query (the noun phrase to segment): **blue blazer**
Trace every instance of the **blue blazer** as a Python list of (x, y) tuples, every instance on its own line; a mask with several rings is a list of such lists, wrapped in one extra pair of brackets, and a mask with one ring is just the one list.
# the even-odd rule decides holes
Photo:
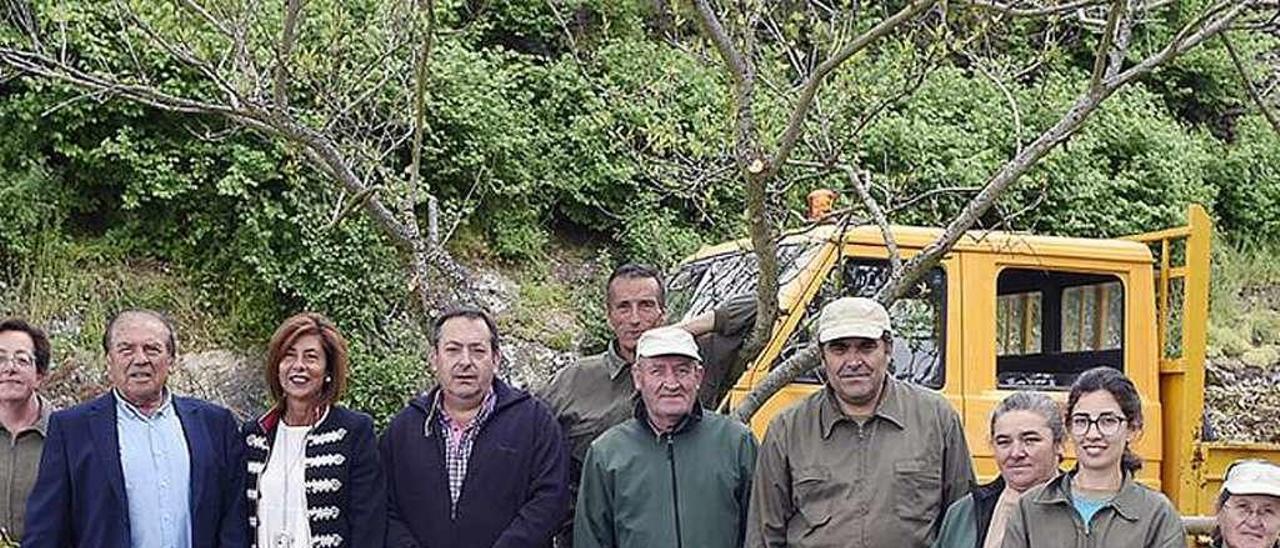
[[(91, 401), (53, 414), (50, 418), (38, 476), (28, 502), (23, 546), (37, 548), (93, 547), (127, 547), (131, 545), (130, 523), (118, 442), (115, 398), (110, 392)], [(248, 545), (244, 524), (247, 518), (243, 495), (246, 472), (237, 422), (230, 411), (197, 399), (174, 396), (173, 403), (183, 428), (190, 454), (190, 497), (191, 535), (193, 548), (240, 548)]]

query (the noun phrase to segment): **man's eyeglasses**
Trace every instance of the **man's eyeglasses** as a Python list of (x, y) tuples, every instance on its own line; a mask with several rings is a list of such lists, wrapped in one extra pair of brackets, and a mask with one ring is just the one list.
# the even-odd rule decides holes
[(1069, 420), (1069, 426), (1073, 434), (1077, 436), (1082, 436), (1086, 435), (1090, 428), (1096, 425), (1099, 433), (1105, 436), (1110, 436), (1114, 435), (1120, 431), (1121, 427), (1127, 420), (1125, 417), (1111, 414), (1104, 414), (1094, 418), (1082, 413), (1071, 416)]
[(34, 368), (35, 364), (33, 357), (25, 354), (15, 354), (11, 356), (2, 354), (0, 354), (0, 367), (11, 365), (19, 369), (29, 369)]

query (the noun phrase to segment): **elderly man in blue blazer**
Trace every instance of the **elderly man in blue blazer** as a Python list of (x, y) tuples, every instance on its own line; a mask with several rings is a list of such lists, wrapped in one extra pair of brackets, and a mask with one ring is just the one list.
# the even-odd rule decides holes
[(173, 395), (165, 386), (176, 357), (175, 334), (171, 323), (161, 314), (150, 310), (127, 310), (110, 319), (103, 339), (112, 391), (91, 401), (52, 415), (36, 484), (28, 501), (24, 547), (230, 548), (248, 546), (244, 494), (245, 466), (235, 418), (228, 410), (203, 401)]

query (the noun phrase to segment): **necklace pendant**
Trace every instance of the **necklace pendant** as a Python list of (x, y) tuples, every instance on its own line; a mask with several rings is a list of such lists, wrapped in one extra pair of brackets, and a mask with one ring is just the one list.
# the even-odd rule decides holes
[(286, 532), (276, 533), (274, 540), (274, 548), (291, 548), (293, 545), (293, 538), (291, 534)]

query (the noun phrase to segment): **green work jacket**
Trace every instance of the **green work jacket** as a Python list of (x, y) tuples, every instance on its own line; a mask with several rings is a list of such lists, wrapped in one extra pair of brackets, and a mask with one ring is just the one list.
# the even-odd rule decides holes
[(1185, 535), (1178, 512), (1164, 495), (1135, 482), (1131, 473), (1126, 473), (1120, 490), (1115, 497), (1094, 515), (1087, 527), (1074, 507), (1071, 497), (1071, 482), (1074, 471), (1059, 476), (1042, 486), (1031, 489), (1020, 499), (1016, 512), (1010, 516), (1001, 548), (1186, 548)]
[(607, 431), (591, 444), (583, 470), (574, 523), (574, 548), (738, 548), (742, 546), (757, 445), (750, 430), (739, 422), (696, 406), (694, 411), (671, 433), (658, 434), (651, 428), (642, 402), (637, 402), (635, 417)]

